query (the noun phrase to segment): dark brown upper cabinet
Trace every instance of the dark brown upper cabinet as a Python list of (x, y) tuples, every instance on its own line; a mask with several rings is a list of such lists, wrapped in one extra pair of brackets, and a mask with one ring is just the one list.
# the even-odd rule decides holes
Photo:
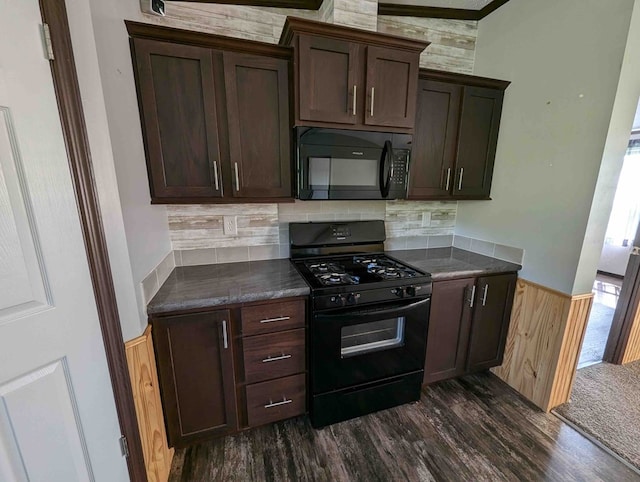
[(230, 157), (233, 183), (232, 193), (234, 197), (246, 197), (271, 198), (291, 196), (291, 150), (289, 116), (288, 62), (284, 60), (241, 54), (224, 52), (224, 64)]
[(125, 21), (130, 36), (152, 203), (281, 202), (292, 199), (292, 155), (291, 150), (289, 76), (292, 49), (269, 44)]
[(416, 102), (420, 54), (430, 43), (296, 18), (288, 17), (279, 43), (294, 46), (294, 73), (295, 125), (412, 133), (415, 124)]
[(139, 103), (141, 107), (151, 191), (156, 198), (191, 197), (220, 197), (222, 193), (219, 182), (220, 155), (216, 109), (213, 59), (210, 49), (135, 38), (135, 62), (138, 84)]
[(408, 199), (490, 199), (490, 194), (504, 92), (510, 82), (425, 69), (420, 69), (416, 121), (410, 169)]

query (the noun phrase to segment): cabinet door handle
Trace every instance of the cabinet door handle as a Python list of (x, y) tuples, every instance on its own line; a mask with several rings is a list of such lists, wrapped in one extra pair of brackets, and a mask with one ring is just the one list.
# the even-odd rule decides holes
[(260, 323), (267, 323), (281, 321), (289, 320), (291, 318), (288, 316), (279, 316), (279, 317), (264, 319), (260, 320)]
[(219, 189), (219, 181), (218, 172), (217, 161), (213, 161), (214, 176), (215, 190), (218, 191)]
[(282, 354), (281, 356), (273, 357), (270, 356), (270, 355), (266, 358), (262, 360), (262, 363), (266, 363), (271, 362), (283, 360), (291, 358), (293, 356), (290, 354)]
[(482, 301), (482, 306), (485, 306), (486, 304), (487, 297), (489, 285), (487, 283), (484, 287), (484, 289)]
[(371, 97), (370, 112), (370, 116), (373, 117), (374, 115), (374, 107), (375, 93), (375, 89), (373, 86), (371, 89)]
[(354, 85), (353, 88), (353, 103), (352, 108), (353, 116), (356, 116), (357, 100), (357, 85)]
[(238, 163), (236, 162), (234, 162), (235, 183), (236, 187), (236, 192), (240, 191), (239, 190), (239, 180)]
[(472, 308), (473, 308), (474, 304), (474, 300), (476, 291), (476, 286), (474, 285), (472, 286), (472, 290), (469, 307)]
[(448, 168), (447, 171), (446, 185), (446, 189), (444, 190), (448, 191), (450, 187), (451, 173), (451, 168)]
[(283, 400), (278, 402), (271, 402), (271, 400), (269, 404), (264, 405), (264, 409), (265, 407), (266, 409), (275, 407), (287, 404), (292, 403), (292, 400), (290, 399), (286, 399), (286, 397), (283, 397)]
[(460, 172), (458, 190), (461, 191), (462, 189), (463, 180), (464, 168), (460, 168)]
[(227, 328), (227, 324), (226, 320), (223, 320), (223, 344), (225, 349), (229, 348), (228, 347), (228, 341)]

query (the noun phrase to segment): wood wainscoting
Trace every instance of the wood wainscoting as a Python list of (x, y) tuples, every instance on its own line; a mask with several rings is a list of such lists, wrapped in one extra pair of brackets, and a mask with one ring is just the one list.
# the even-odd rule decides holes
[(517, 284), (503, 364), (491, 371), (543, 410), (548, 411), (569, 399), (574, 380), (580, 351), (593, 299), (593, 293), (571, 296), (519, 278)]
[(640, 360), (640, 304), (636, 311), (634, 319), (624, 351), (622, 359), (622, 364), (625, 364)]
[(126, 342), (125, 347), (128, 367), (130, 376), (144, 457), (147, 476), (149, 482), (167, 482), (170, 470), (174, 451), (168, 447), (159, 389), (158, 378), (151, 334), (151, 326), (149, 325), (141, 336)]

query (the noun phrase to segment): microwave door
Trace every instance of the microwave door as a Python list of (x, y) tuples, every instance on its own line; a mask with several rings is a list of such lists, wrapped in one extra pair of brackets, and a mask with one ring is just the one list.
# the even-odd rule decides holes
[(391, 180), (393, 176), (393, 149), (391, 141), (386, 140), (381, 155), (379, 177), (379, 183), (381, 196), (384, 200), (388, 197), (390, 189)]

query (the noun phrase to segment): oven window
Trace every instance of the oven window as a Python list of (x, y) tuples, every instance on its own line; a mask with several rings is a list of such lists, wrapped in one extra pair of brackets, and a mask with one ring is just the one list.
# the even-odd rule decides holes
[(404, 336), (405, 316), (392, 319), (387, 319), (366, 323), (348, 326), (343, 327), (341, 331), (341, 355), (343, 358), (393, 348), (404, 345)]
[(309, 186), (353, 186), (378, 187), (378, 159), (357, 159), (322, 157), (309, 157)]

